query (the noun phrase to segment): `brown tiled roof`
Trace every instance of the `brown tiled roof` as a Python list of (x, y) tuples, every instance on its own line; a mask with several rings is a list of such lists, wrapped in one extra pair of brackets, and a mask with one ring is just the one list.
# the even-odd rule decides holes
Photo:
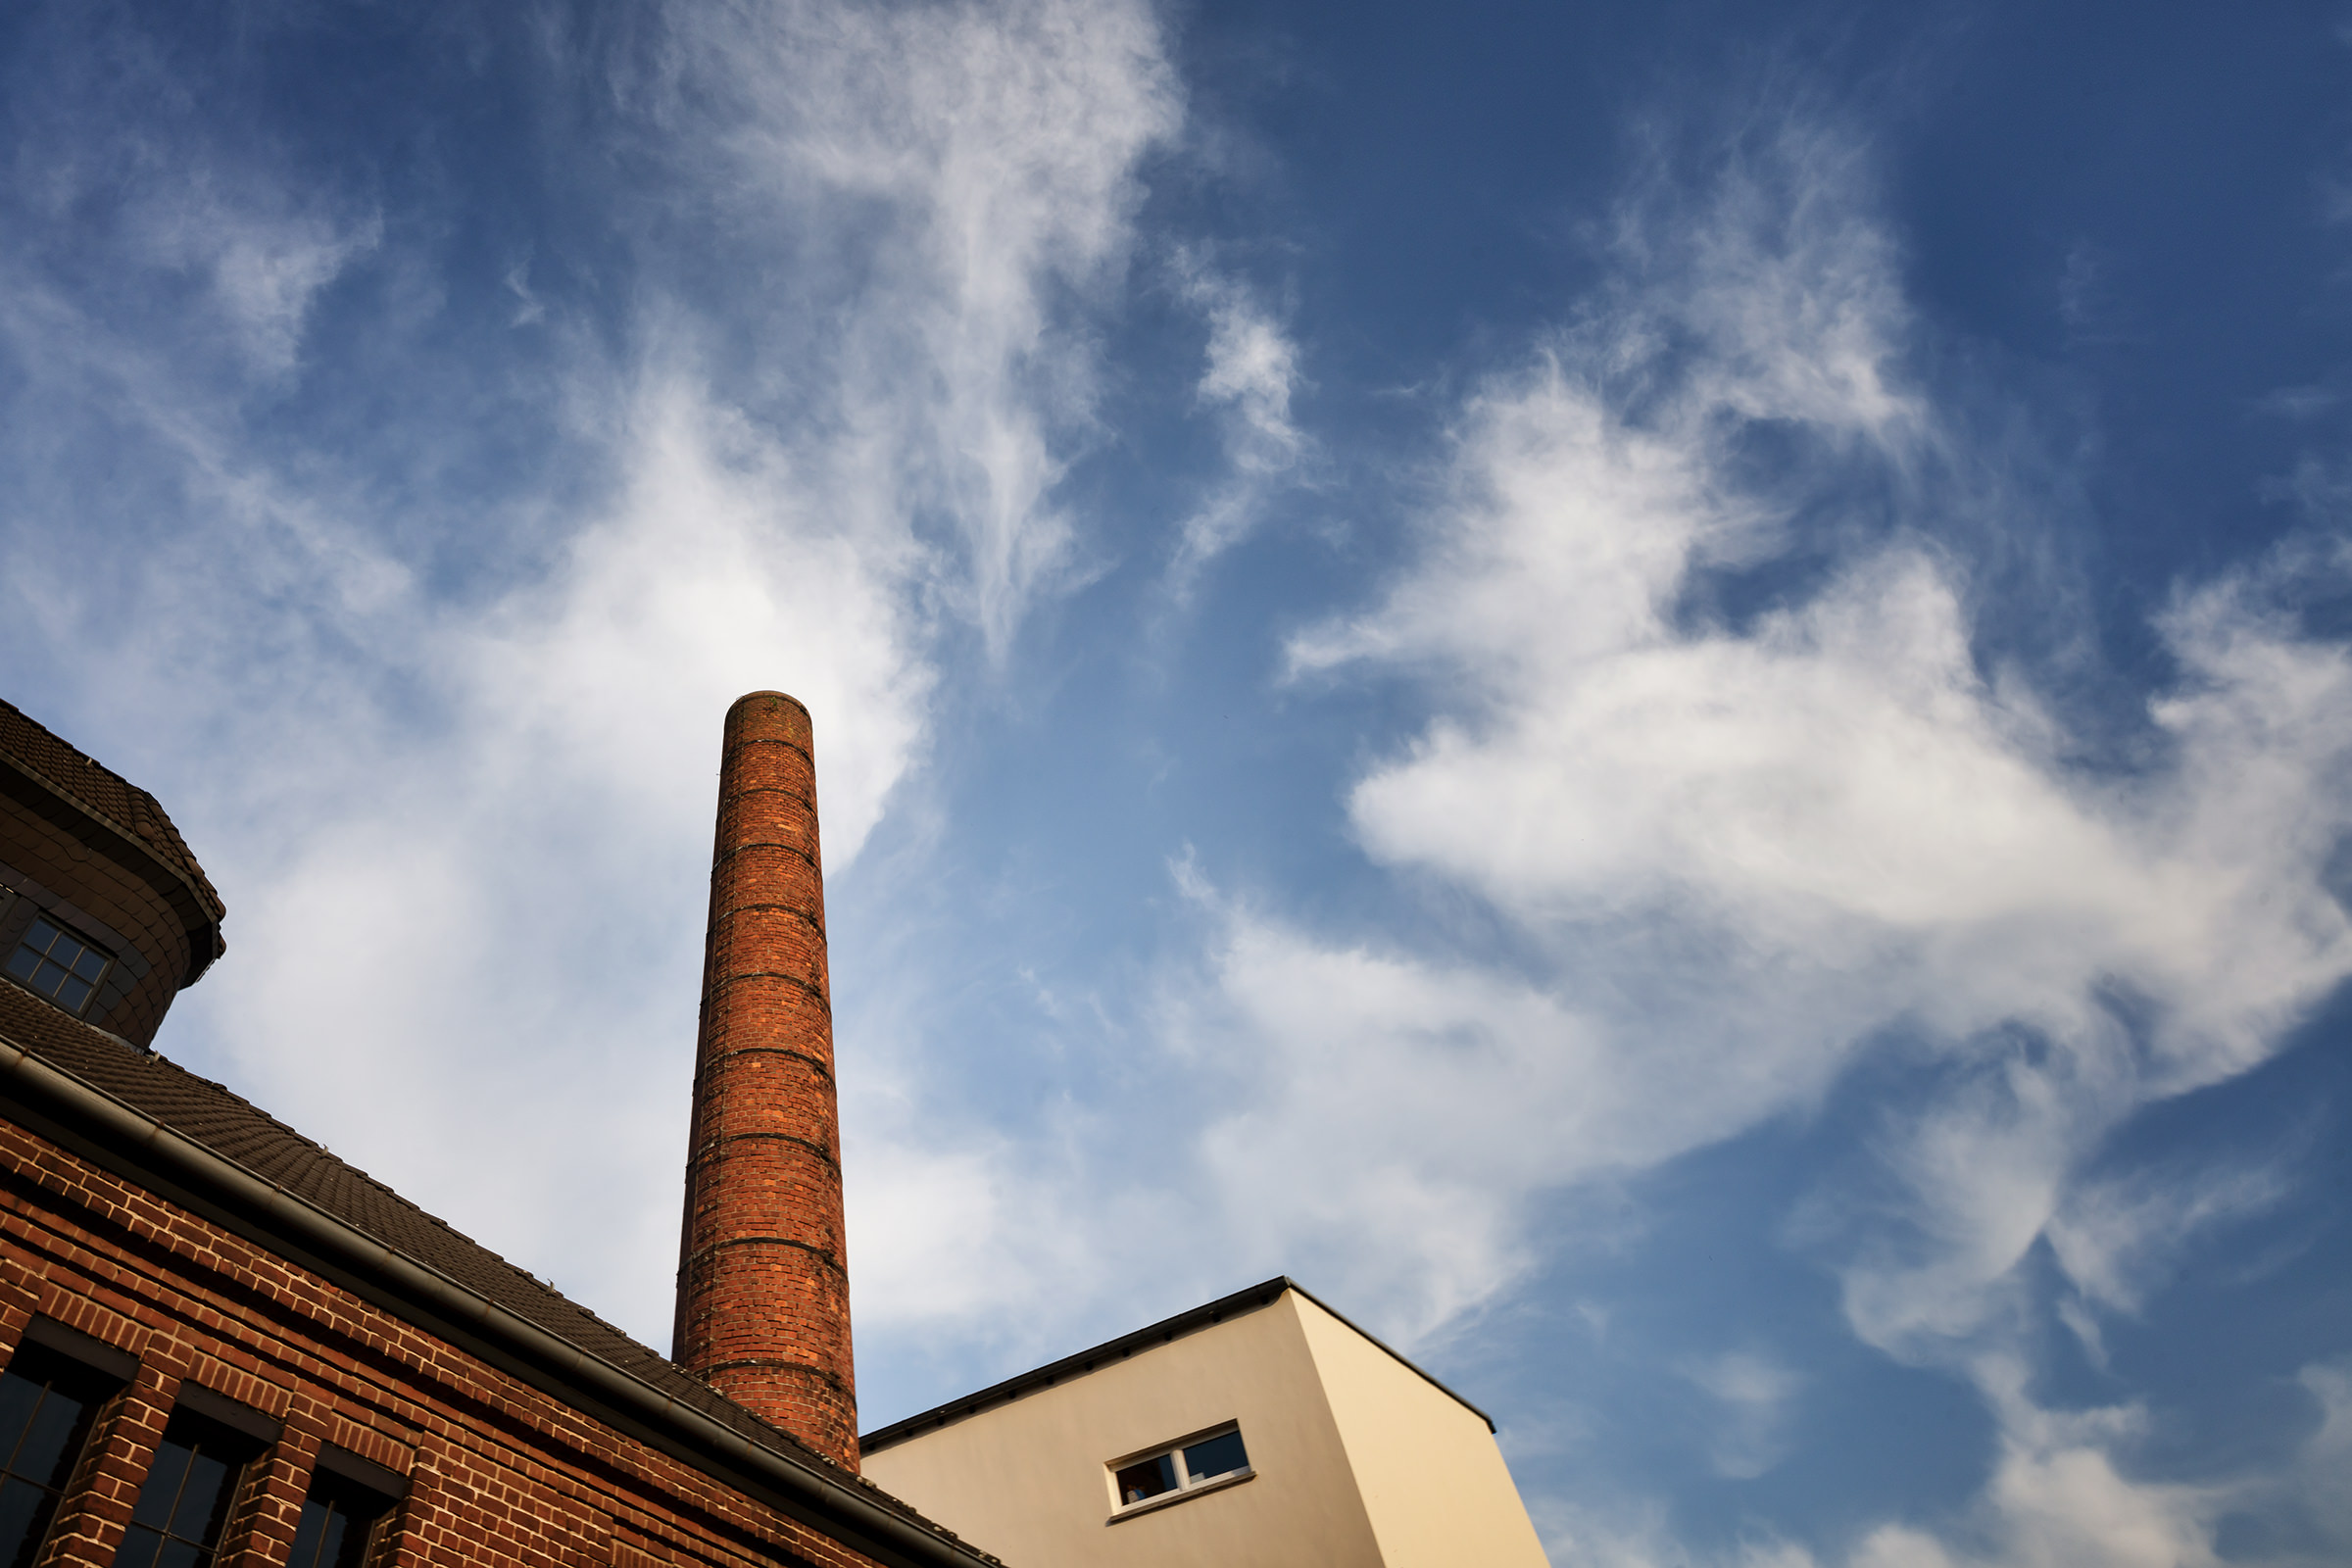
[(168, 869), (186, 879), (216, 926), (226, 912), (220, 898), (157, 799), (86, 756), (7, 702), (0, 700), (0, 759), (40, 780), (49, 789), (145, 848)]
[(767, 1449), (828, 1473), (898, 1516), (949, 1541), (956, 1538), (880, 1489), (845, 1473), (787, 1434), (776, 1430), (548, 1285), (479, 1245), (227, 1089), (154, 1054), (140, 1052), (58, 1010), (13, 983), (0, 979), (0, 1037), (179, 1135), (539, 1328), (636, 1378)]

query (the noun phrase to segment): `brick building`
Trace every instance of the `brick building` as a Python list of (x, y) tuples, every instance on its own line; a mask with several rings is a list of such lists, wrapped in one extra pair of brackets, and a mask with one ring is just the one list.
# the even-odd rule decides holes
[(673, 1364), (238, 1098), (146, 1050), (174, 996), (221, 955), (222, 903), (157, 802), (3, 703), (0, 709), (0, 1563), (168, 1565), (649, 1564), (977, 1565), (993, 1561), (858, 1476), (812, 771), (806, 710), (768, 692), (740, 701), (727, 715)]

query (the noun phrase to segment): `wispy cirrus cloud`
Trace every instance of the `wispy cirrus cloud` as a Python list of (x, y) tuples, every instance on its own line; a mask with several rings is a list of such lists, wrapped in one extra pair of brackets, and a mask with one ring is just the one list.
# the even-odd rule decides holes
[(1803, 1378), (1773, 1356), (1740, 1349), (1687, 1362), (1680, 1370), (1685, 1378), (1713, 1400), (1715, 1418), (1709, 1442), (1709, 1456), (1717, 1474), (1734, 1479), (1751, 1479), (1768, 1471), (1789, 1453), (1791, 1407), (1802, 1394)]
[(721, 7), (675, 17), (672, 47), (662, 55), (662, 118), (681, 147), (728, 154), (714, 197), (840, 291), (837, 315), (804, 299), (784, 302), (796, 317), (784, 338), (815, 364), (764, 369), (771, 384), (813, 372), (830, 390), (819, 410), (830, 458), (854, 468), (863, 501), (887, 514), (937, 523), (955, 562), (933, 584), (1001, 658), (1031, 601), (1084, 570), (1079, 535), (1052, 492), (1087, 432), (1099, 388), (1089, 308), (1118, 286), (1132, 246), (1140, 160), (1181, 124), (1182, 101), (1153, 12), (1144, 3), (1042, 0), (1008, 8), (797, 5)]
[(1217, 416), (1227, 461), (1219, 482), (1180, 526), (1168, 582), (1179, 602), (1190, 596), (1204, 565), (1246, 537), (1256, 525), (1273, 489), (1297, 481), (1313, 455), (1312, 445), (1293, 418), (1293, 400), (1303, 384), (1298, 346), (1256, 289), (1239, 276), (1218, 270), (1197, 253), (1179, 254), (1174, 269), (1181, 295), (1203, 317), (1207, 329), (1204, 362), (1194, 391), (1197, 404)]

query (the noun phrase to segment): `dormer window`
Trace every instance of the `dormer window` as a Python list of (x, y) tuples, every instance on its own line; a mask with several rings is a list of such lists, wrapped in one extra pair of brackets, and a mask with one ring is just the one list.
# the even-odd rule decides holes
[(95, 992), (111, 960), (110, 956), (44, 916), (35, 918), (6, 966), (7, 975), (77, 1017)]

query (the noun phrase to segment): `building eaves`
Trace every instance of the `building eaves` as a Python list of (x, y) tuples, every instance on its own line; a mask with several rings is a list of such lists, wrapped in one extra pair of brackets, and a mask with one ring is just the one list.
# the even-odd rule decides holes
[(1273, 1304), (1286, 1293), (1296, 1293), (1480, 1418), (1492, 1433), (1496, 1425), (1485, 1411), (1288, 1276), (1278, 1276), (882, 1427), (860, 1438), (860, 1452), (869, 1454), (1026, 1396), (1092, 1373), (1108, 1364)]
[(0, 1113), (265, 1247), (560, 1399), (896, 1568), (984, 1568), (997, 1562), (880, 1489), (830, 1464), (618, 1330), (219, 1085), (82, 1024), (12, 985), (0, 984)]

